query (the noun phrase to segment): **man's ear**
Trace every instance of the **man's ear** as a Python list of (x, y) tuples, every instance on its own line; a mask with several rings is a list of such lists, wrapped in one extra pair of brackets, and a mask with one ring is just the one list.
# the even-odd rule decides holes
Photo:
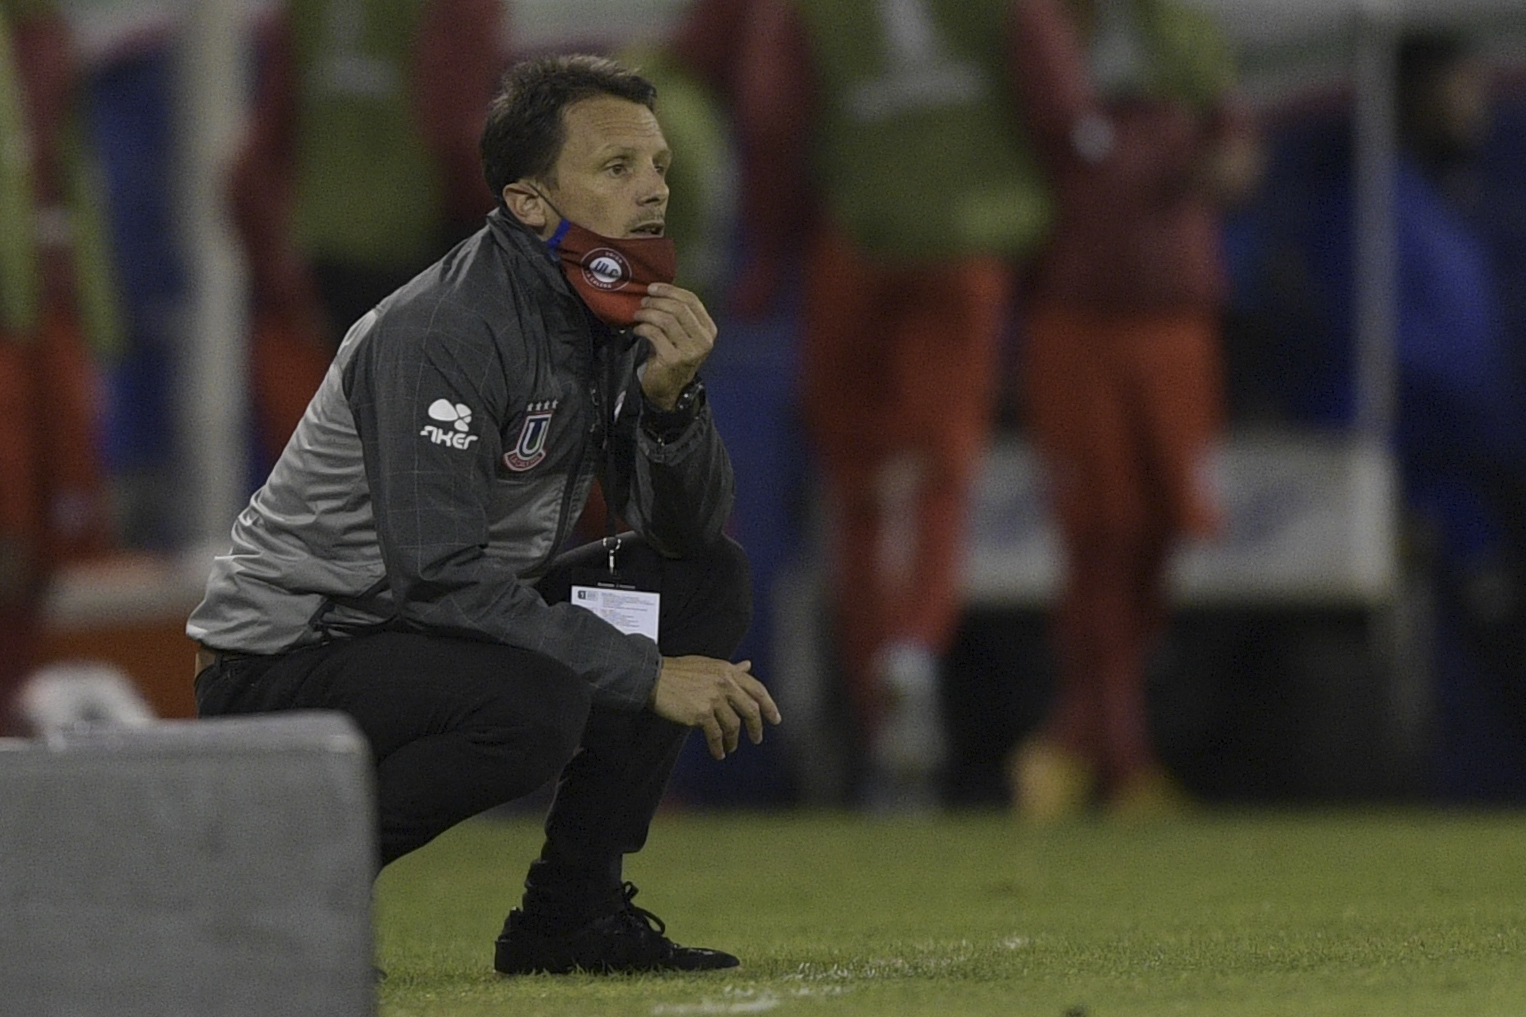
[(504, 186), (502, 194), (507, 209), (523, 224), (539, 234), (546, 235), (554, 223), (553, 212), (546, 201), (534, 186), (522, 181), (515, 181)]

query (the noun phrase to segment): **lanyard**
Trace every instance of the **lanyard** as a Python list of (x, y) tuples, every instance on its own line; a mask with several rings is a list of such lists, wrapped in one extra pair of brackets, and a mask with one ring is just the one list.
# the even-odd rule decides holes
[(617, 534), (616, 515), (610, 499), (609, 480), (611, 474), (609, 458), (615, 424), (623, 406), (627, 380), (620, 369), (624, 357), (615, 353), (616, 341), (628, 334), (624, 330), (614, 331), (600, 323), (591, 321), (594, 336), (603, 331), (606, 337), (603, 343), (594, 340), (594, 374), (601, 377), (596, 409), (601, 418), (600, 464), (601, 468), (600, 490), (605, 510), (605, 533), (601, 543), (607, 554), (607, 568), (612, 576), (616, 571), (616, 556), (623, 542)]

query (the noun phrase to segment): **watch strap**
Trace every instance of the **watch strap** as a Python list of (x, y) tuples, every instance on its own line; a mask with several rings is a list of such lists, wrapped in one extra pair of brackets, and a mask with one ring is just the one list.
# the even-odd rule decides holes
[(697, 416), (705, 400), (705, 390), (702, 380), (697, 375), (681, 391), (672, 409), (664, 411), (648, 400), (643, 400), (641, 426), (648, 436), (660, 444), (667, 444), (677, 440)]

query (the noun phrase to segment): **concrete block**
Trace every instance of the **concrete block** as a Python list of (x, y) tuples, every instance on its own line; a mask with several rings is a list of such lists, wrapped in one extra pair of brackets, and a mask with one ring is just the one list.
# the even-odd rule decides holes
[(40, 1017), (262, 1017), (291, 1014), (359, 1017), (375, 1013), (371, 909), (375, 846), (373, 777), (368, 745), (350, 721), (337, 713), (296, 713), (236, 719), (155, 722), (141, 728), (86, 728), (43, 741), (0, 740), (0, 1013)]

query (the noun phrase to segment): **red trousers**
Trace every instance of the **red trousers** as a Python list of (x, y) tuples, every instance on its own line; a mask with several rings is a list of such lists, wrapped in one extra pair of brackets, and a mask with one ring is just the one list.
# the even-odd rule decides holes
[(12, 734), (11, 709), (14, 694), (35, 662), (42, 532), (42, 510), (41, 479), (35, 439), (36, 408), (31, 347), (0, 331), (0, 736)]
[(279, 457), (323, 379), (333, 355), (332, 350), (326, 348), (316, 325), (305, 325), (294, 315), (260, 311), (254, 317), (251, 327), (249, 356), (252, 403), (261, 447), (270, 465)]
[(47, 573), (58, 563), (92, 555), (109, 547), (111, 526), (109, 505), (100, 467), (98, 430), (101, 398), (96, 370), (73, 315), (53, 306), (46, 309), (37, 334), (23, 337), (0, 332), (0, 731), (4, 731), (11, 693), (34, 665), (39, 603)]
[(1217, 506), (1206, 476), (1206, 458), (1222, 424), (1222, 385), (1216, 314), (1206, 310), (1106, 314), (1042, 303), (1031, 311), (1022, 369), (1029, 420), (1046, 471), (1065, 553), (1066, 583), (1054, 615), (1053, 636), (1060, 683), (1045, 735), (1090, 759), (1115, 781), (1157, 763), (1147, 727), (1143, 682), (1145, 658), (1166, 622), (1165, 577), (1169, 551), (1183, 533), (1207, 535), (1217, 527)]
[(850, 694), (866, 730), (872, 731), (881, 707), (871, 665), (876, 651), (891, 641), (916, 641), (942, 653), (960, 614), (967, 501), (989, 434), (997, 378), (999, 342), (1011, 286), (1010, 271), (1000, 259), (984, 258), (918, 268), (885, 268), (869, 263), (839, 236), (821, 237), (808, 262), (803, 360), (804, 407), (824, 486), (841, 665)]

